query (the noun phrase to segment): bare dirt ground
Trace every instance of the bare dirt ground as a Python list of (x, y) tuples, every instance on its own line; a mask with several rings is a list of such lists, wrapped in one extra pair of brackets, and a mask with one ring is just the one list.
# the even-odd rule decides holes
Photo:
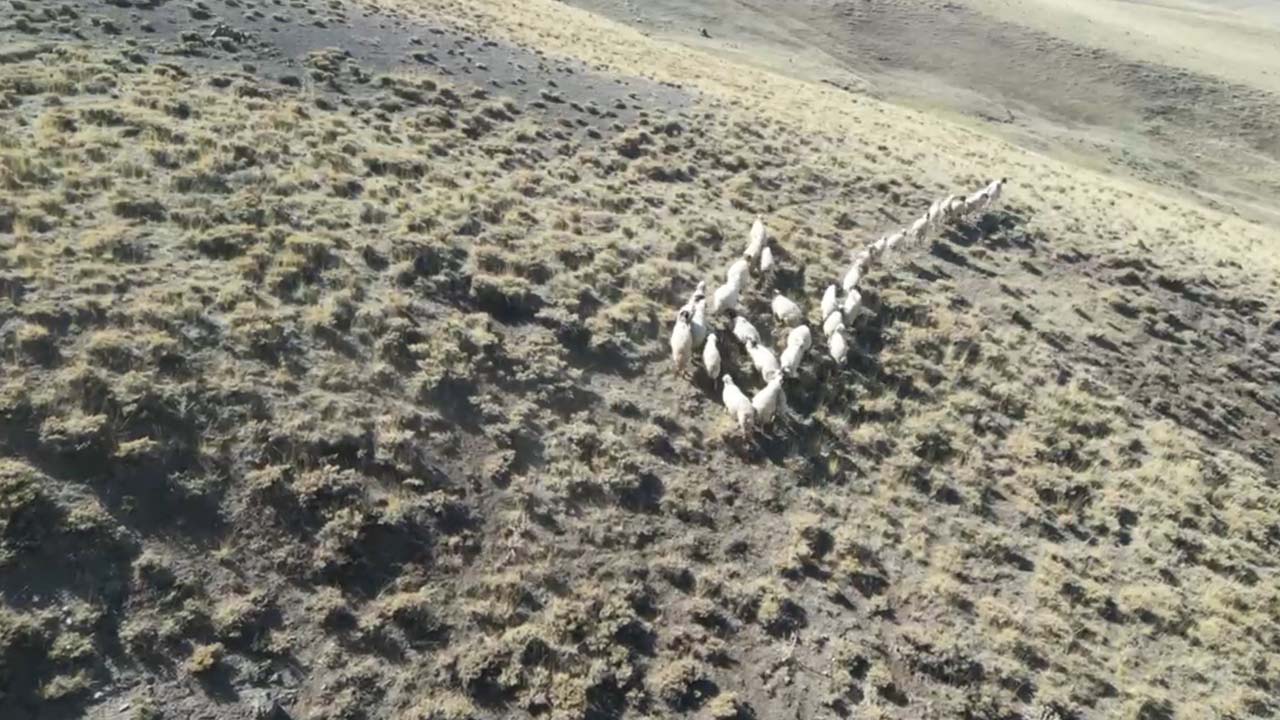
[[(1280, 262), (1274, 230), (1163, 190), (1079, 167), (863, 93), (874, 73), (833, 86), (769, 72), (742, 57), (659, 41), (559, 2), (414, 2), (7, 2), (0, 40), (0, 718), (901, 718), (1270, 718), (1280, 712), (1280, 470)], [(862, 244), (909, 221), (937, 197), (1006, 174), (1015, 179), (999, 207), (879, 266), (864, 282), (868, 308), (844, 366), (814, 354), (787, 389), (791, 418), (746, 441), (726, 416), (710, 377), (673, 378), (665, 344), (673, 312), (698, 280), (714, 281), (740, 252), (754, 213), (766, 214), (779, 268), (754, 282), (745, 311), (777, 343), (768, 293), (785, 291), (818, 323), (816, 300)], [(760, 385), (735, 344), (724, 341), (727, 371), (750, 389)]]

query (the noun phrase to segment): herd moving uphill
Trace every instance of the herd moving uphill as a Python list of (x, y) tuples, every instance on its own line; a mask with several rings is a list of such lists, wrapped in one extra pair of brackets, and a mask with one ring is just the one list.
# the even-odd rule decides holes
[[(694, 361), (695, 352), (701, 347), (702, 365), (708, 377), (722, 382), (722, 400), (728, 412), (744, 433), (768, 426), (786, 407), (784, 379), (795, 376), (812, 345), (813, 334), (805, 321), (805, 312), (798, 303), (776, 292), (769, 305), (779, 328), (788, 328), (784, 347), (778, 355), (762, 341), (759, 330), (737, 311), (744, 298), (754, 265), (765, 279), (776, 263), (762, 216), (757, 216), (750, 230), (746, 251), (728, 267), (724, 282), (708, 295), (706, 282), (699, 282), (685, 304), (678, 310), (670, 341), (675, 374), (686, 375)], [(851, 344), (845, 329), (867, 311), (858, 288), (867, 271), (876, 263), (885, 263), (893, 251), (920, 243), (947, 224), (989, 209), (999, 198), (1007, 179), (998, 179), (968, 196), (950, 195), (936, 201), (908, 227), (882, 237), (855, 252), (838, 286), (833, 283), (826, 288), (819, 302), (822, 335), (826, 340), (827, 355), (838, 366), (844, 366)], [(743, 348), (765, 386), (749, 398), (728, 373), (722, 374), (720, 335), (713, 328), (727, 329)]]

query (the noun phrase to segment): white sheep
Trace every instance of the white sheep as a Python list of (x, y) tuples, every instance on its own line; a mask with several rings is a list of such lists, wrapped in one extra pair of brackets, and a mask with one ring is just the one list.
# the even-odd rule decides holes
[(707, 335), (705, 344), (703, 348), (703, 359), (704, 367), (709, 377), (714, 378), (718, 377), (721, 369), (721, 357), (718, 349), (716, 333), (712, 332)]
[(963, 215), (966, 206), (964, 198), (952, 195), (949, 199), (945, 211), (948, 219), (955, 219)]
[(706, 302), (705, 298), (701, 298), (695, 303), (691, 317), (690, 323), (693, 345), (695, 349), (701, 347), (707, 336), (706, 307)]
[(789, 327), (799, 324), (803, 319), (803, 313), (797, 304), (779, 293), (776, 293), (771, 303), (771, 308), (775, 317)]
[(860, 281), (866, 264), (855, 259), (853, 263), (842, 279), (842, 288), (845, 293), (852, 291)]
[(822, 319), (825, 319), (837, 306), (837, 289), (835, 285), (829, 285), (826, 289), (821, 300), (821, 306)]
[(908, 232), (908, 236), (914, 241), (921, 241), (926, 240), (929, 226), (929, 219), (928, 215), (923, 215), (910, 226)]
[(882, 255), (886, 255), (891, 251), (895, 249), (897, 245), (903, 241), (907, 235), (907, 228), (903, 227), (897, 232), (890, 235), (884, 239), (884, 245), (881, 252)]
[(746, 433), (754, 423), (754, 408), (750, 400), (736, 385), (730, 375), (726, 374), (721, 378), (723, 383), (722, 400), (730, 416), (734, 418), (741, 430)]
[(752, 323), (740, 315), (735, 317), (733, 329), (734, 336), (744, 345), (749, 347), (753, 343), (760, 343), (760, 336), (758, 331)]
[(689, 313), (681, 309), (673, 329), (670, 341), (675, 374), (679, 375), (683, 373), (689, 362), (693, 348), (693, 341)]
[(766, 237), (766, 231), (761, 214), (757, 215), (749, 233), (749, 242), (744, 256), (751, 260), (755, 260), (759, 256), (763, 249)]
[(778, 410), (783, 393), (783, 378), (782, 373), (775, 373), (768, 379), (765, 387), (755, 394), (751, 402), (755, 417), (760, 425), (768, 425)]
[(810, 328), (806, 325), (799, 325), (791, 330), (788, 335), (786, 342), (786, 346), (799, 346), (806, 352), (812, 346), (812, 338)]
[(759, 343), (752, 343), (748, 345), (748, 352), (756, 369), (758, 370), (763, 378), (767, 380), (772, 372), (780, 372), (781, 368), (779, 362), (774, 352), (764, 345)]
[(783, 373), (788, 376), (793, 376), (797, 371), (804, 356), (805, 351), (805, 347), (801, 345), (788, 344), (781, 353), (779, 358), (780, 362), (780, 367)]
[(834, 333), (844, 328), (844, 321), (843, 314), (840, 310), (836, 310), (827, 317), (823, 324), (823, 335), (828, 338)]
[(987, 206), (987, 199), (986, 188), (971, 194), (965, 198), (963, 209), (963, 214), (967, 216)]
[(762, 275), (770, 271), (774, 264), (774, 260), (773, 253), (769, 245), (765, 245), (761, 252), (759, 267)]
[(986, 201), (982, 208), (984, 211), (998, 200), (1001, 194), (1004, 184), (1008, 182), (1008, 178), (1001, 178), (1001, 179), (993, 181), (985, 188), (986, 196)]
[(859, 291), (854, 290), (847, 294), (840, 309), (843, 315), (852, 319), (854, 315), (861, 308), (862, 296)]
[(837, 364), (844, 364), (848, 351), (848, 344), (843, 332), (843, 327), (840, 330), (829, 336), (828, 344), (830, 356)]
[(723, 313), (731, 312), (737, 308), (739, 299), (740, 289), (738, 285), (732, 283), (728, 283), (717, 288), (713, 294), (711, 302), (707, 309), (708, 313), (712, 315)]
[(746, 287), (746, 281), (749, 276), (750, 270), (750, 264), (746, 256), (736, 259), (729, 268), (726, 274), (726, 283), (736, 285), (741, 290)]
[(925, 215), (925, 216), (930, 224), (933, 224), (941, 212), (941, 208), (943, 203), (943, 199), (939, 199), (932, 202)]

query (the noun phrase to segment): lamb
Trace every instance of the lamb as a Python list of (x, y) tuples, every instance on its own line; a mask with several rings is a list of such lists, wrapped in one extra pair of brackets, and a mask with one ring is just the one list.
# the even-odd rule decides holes
[(786, 347), (796, 346), (800, 346), (804, 352), (811, 348), (812, 343), (811, 332), (807, 325), (801, 325), (792, 329), (789, 333), (786, 342)]
[(759, 268), (762, 275), (770, 271), (774, 264), (773, 252), (767, 243), (761, 252)]
[(752, 343), (748, 345), (748, 352), (756, 369), (758, 370), (763, 378), (767, 380), (772, 372), (781, 372), (781, 365), (774, 353), (767, 347), (758, 343)]
[(766, 232), (761, 214), (757, 216), (750, 230), (749, 241), (744, 257), (754, 261), (759, 257), (763, 249), (766, 237)]
[(730, 416), (734, 418), (741, 430), (746, 433), (754, 423), (755, 412), (752, 403), (747, 397), (736, 385), (730, 375), (726, 374), (722, 378), (723, 385), (722, 400)]
[(760, 343), (760, 337), (759, 333), (752, 323), (741, 316), (737, 316), (734, 321), (733, 334), (742, 344), (749, 347), (753, 343)]
[(670, 339), (674, 371), (677, 376), (683, 374), (689, 362), (693, 348), (693, 341), (690, 323), (691, 317), (687, 311), (681, 309)]
[(704, 367), (709, 377), (713, 379), (719, 375), (721, 366), (721, 358), (717, 344), (717, 337), (716, 333), (712, 332), (707, 335), (705, 346), (703, 348), (703, 359)]
[(794, 326), (800, 323), (803, 318), (803, 313), (797, 304), (779, 293), (775, 295), (771, 303), (771, 308), (776, 318), (788, 326)]
[(844, 321), (843, 314), (840, 310), (836, 310), (827, 317), (823, 325), (823, 333), (825, 337), (830, 337), (833, 333), (843, 329), (844, 325)]
[(828, 285), (821, 300), (821, 306), (822, 319), (825, 320), (837, 306), (837, 290), (835, 285)]
[(750, 400), (756, 419), (760, 425), (768, 425), (778, 409), (783, 392), (782, 382), (783, 378), (782, 373), (774, 373), (767, 381), (767, 385)]

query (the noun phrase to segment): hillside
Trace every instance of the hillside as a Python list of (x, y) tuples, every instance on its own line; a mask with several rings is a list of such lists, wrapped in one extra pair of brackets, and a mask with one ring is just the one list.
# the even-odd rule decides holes
[[(0, 717), (7, 718), (864, 718), (1270, 718), (1280, 711), (1280, 500), (1276, 459), (1280, 404), (1280, 255), (1274, 229), (1131, 175), (1097, 172), (911, 107), (665, 40), (558, 2), (239, 0), (0, 3), (0, 204)], [(870, 314), (854, 325), (846, 364), (812, 353), (786, 388), (790, 417), (744, 439), (705, 373), (674, 377), (667, 346), (673, 315), (699, 280), (719, 283), (758, 213), (770, 228), (777, 269), (753, 280), (743, 311), (776, 346), (783, 334), (768, 312), (774, 289), (798, 301), (816, 326), (819, 298), (864, 244), (911, 221), (941, 195), (972, 190), (1001, 175), (1012, 179), (999, 205), (875, 267), (861, 286)], [(752, 391), (761, 384), (720, 319), (727, 372)]]

